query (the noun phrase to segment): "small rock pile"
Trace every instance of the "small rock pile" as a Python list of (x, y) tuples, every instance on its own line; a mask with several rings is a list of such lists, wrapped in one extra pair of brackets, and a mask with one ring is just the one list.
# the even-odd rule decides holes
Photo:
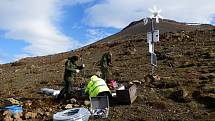
[[(14, 105), (18, 105), (22, 106), (23, 110), (24, 111), (15, 113), (8, 110), (0, 111), (0, 121), (21, 121), (25, 120), (46, 119), (52, 119), (54, 113), (64, 110), (73, 108), (84, 107), (90, 107), (90, 101), (86, 100), (81, 101), (74, 98), (66, 100), (63, 101), (65, 102), (59, 103), (55, 103), (54, 105), (54, 100), (52, 99), (47, 100), (39, 99), (35, 99), (31, 101), (29, 100), (21, 101), (18, 99), (10, 98), (6, 98), (5, 100), (4, 98), (4, 103), (0, 103), (2, 107)], [(50, 105), (50, 104), (52, 104), (51, 108)]]

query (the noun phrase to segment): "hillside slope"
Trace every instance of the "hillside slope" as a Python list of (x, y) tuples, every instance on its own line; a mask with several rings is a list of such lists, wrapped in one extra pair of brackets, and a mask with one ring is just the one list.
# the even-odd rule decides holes
[[(161, 30), (160, 40), (161, 41), (155, 44), (155, 52), (158, 57), (158, 66), (156, 69), (155, 74), (156, 78), (151, 78), (149, 75), (151, 71), (151, 67), (148, 60), (148, 46), (146, 38), (146, 33), (149, 28), (149, 24), (145, 25), (140, 21), (132, 23), (120, 32), (87, 46), (74, 51), (41, 57), (27, 58), (21, 60), (10, 64), (0, 65), (0, 98), (13, 97), (18, 97), (33, 98), (37, 100), (44, 98), (45, 96), (37, 93), (40, 88), (47, 87), (58, 89), (62, 89), (63, 76), (65, 59), (70, 55), (78, 54), (82, 58), (78, 63), (86, 63), (86, 68), (76, 78), (76, 84), (87, 81), (89, 75), (100, 69), (98, 63), (103, 53), (109, 50), (113, 52), (113, 63), (114, 67), (111, 68), (112, 74), (112, 78), (118, 81), (126, 83), (137, 80), (142, 83), (137, 85), (138, 87), (138, 98), (132, 105), (124, 106), (123, 105), (111, 107), (110, 111), (109, 120), (165, 120), (199, 120), (204, 119), (213, 120), (215, 117), (215, 91), (214, 93), (215, 82), (215, 27), (210, 25), (192, 26), (169, 20), (165, 20), (155, 26)], [(56, 104), (51, 105), (44, 102), (40, 104), (34, 104), (41, 107), (35, 107), (31, 110), (35, 110), (38, 108), (46, 109), (51, 107), (52, 109), (51, 113), (53, 113), (60, 110), (62, 106)], [(46, 118), (50, 120), (51, 116)]]

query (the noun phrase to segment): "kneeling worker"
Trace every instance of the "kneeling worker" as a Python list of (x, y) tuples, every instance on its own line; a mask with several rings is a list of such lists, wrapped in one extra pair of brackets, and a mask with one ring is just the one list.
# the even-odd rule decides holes
[(90, 97), (103, 96), (108, 96), (110, 100), (111, 96), (111, 93), (105, 81), (101, 78), (100, 77), (99, 79), (100, 75), (98, 72), (96, 75), (91, 76), (90, 80), (89, 81), (87, 86), (84, 91), (85, 93), (85, 94), (89, 95), (89, 99)]

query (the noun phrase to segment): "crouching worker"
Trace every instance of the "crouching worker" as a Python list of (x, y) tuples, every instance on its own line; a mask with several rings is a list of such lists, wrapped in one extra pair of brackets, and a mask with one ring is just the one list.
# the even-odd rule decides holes
[(109, 99), (111, 99), (111, 93), (105, 81), (101, 78), (100, 79), (100, 74), (98, 73), (95, 75), (91, 76), (91, 77), (87, 85), (87, 86), (84, 91), (86, 95), (90, 96), (88, 97), (91, 98), (89, 97), (104, 96), (108, 96)]

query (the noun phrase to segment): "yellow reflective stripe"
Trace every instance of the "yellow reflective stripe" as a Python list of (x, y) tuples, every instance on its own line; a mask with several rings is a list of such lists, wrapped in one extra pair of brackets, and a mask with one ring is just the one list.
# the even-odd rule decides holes
[(106, 86), (106, 84), (101, 84), (103, 85), (98, 85), (93, 88), (93, 89), (89, 91), (90, 95), (96, 88), (98, 88), (102, 86)]
[(96, 88), (92, 93), (91, 92), (89, 96), (92, 97), (96, 96), (101, 92), (105, 91), (109, 91), (109, 88), (106, 86), (99, 86), (99, 88)]
[(91, 82), (93, 83), (89, 90), (89, 93), (93, 92), (91, 91), (94, 90), (94, 88), (95, 88), (99, 85), (106, 85), (106, 83), (102, 80), (99, 80)]

